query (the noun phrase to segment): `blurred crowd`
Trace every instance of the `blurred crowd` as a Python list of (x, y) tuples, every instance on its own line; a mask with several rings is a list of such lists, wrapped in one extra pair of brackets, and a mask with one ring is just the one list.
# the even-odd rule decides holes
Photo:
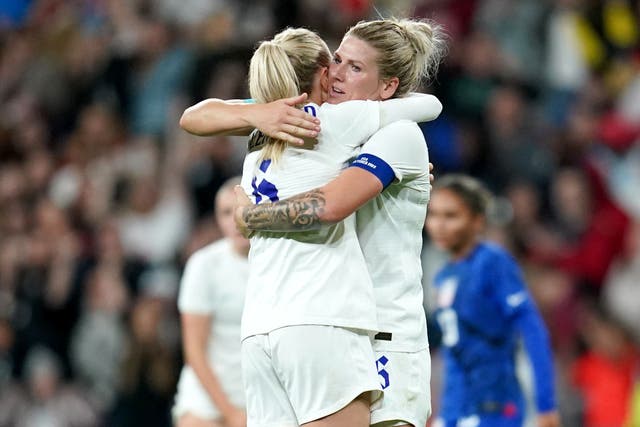
[[(246, 70), (255, 43), (288, 26), (304, 26), (318, 31), (334, 49), (348, 27), (361, 19), (395, 15), (432, 18), (444, 25), (449, 35), (449, 53), (437, 77), (424, 89), (439, 96), (445, 108), (439, 120), (423, 125), (437, 175), (460, 170), (482, 179), (497, 195), (489, 236), (505, 245), (523, 264), (530, 289), (550, 330), (556, 357), (564, 426), (611, 427), (640, 425), (640, 2), (628, 0), (326, 0), (4, 0), (0, 5), (0, 426), (170, 426), (169, 412), (182, 359), (176, 299), (181, 271), (190, 253), (221, 236), (212, 218), (214, 192), (226, 179), (240, 172), (246, 141), (236, 137), (195, 138), (178, 129), (178, 120), (185, 107), (205, 98), (247, 98)], [(430, 276), (442, 258), (425, 237), (425, 307), (429, 310)]]

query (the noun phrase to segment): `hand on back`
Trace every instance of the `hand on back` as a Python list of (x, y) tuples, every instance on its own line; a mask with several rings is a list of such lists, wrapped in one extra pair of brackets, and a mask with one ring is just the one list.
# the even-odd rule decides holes
[(256, 104), (254, 117), (252, 118), (254, 127), (258, 129), (267, 135), (296, 145), (302, 145), (304, 142), (303, 138), (316, 138), (320, 129), (320, 120), (308, 113), (295, 107), (304, 102), (307, 98), (307, 94), (303, 94), (297, 96), (274, 101), (264, 104)]

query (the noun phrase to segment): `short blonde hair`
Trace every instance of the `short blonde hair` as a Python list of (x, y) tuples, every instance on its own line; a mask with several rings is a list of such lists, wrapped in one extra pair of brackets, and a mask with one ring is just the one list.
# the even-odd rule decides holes
[(436, 74), (439, 64), (446, 53), (446, 38), (443, 28), (433, 21), (391, 18), (371, 21), (362, 21), (349, 29), (345, 36), (353, 36), (366, 42), (378, 51), (377, 63), (381, 80), (397, 77), (400, 82), (393, 97), (399, 97), (418, 89), (423, 80), (429, 80)]
[[(326, 44), (315, 32), (302, 28), (288, 28), (277, 34), (271, 41), (262, 41), (252, 56), (249, 71), (249, 88), (251, 96), (257, 103), (265, 103), (311, 91), (314, 79), (318, 70), (323, 67), (328, 67), (331, 59), (331, 54)], [(269, 158), (275, 161), (280, 157), (286, 146), (286, 142), (268, 138), (266, 146), (262, 151), (261, 160)]]

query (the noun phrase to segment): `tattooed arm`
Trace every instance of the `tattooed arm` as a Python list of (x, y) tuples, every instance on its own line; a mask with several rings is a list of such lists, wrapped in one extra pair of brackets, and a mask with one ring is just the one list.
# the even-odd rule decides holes
[(383, 189), (382, 184), (375, 176), (364, 170), (357, 168), (347, 168), (335, 179), (322, 187), (273, 203), (251, 205), (244, 201), (238, 200), (239, 205), (236, 209), (235, 216), (237, 228), (246, 235), (254, 231), (302, 231), (318, 229), (323, 225), (336, 223), (344, 219), (369, 200), (377, 196)]

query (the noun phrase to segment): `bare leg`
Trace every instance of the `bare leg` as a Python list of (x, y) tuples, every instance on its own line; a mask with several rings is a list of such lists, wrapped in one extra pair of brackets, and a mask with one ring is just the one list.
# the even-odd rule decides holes
[(412, 425), (414, 424), (396, 424), (401, 421), (395, 420), (391, 420), (393, 421), (385, 421), (372, 425), (372, 427), (416, 427)]
[(369, 427), (370, 421), (370, 393), (367, 392), (360, 395), (345, 407), (338, 411), (332, 414), (317, 420), (302, 425), (306, 427)]
[(222, 423), (218, 421), (203, 419), (194, 415), (190, 413), (186, 413), (179, 418), (178, 422), (176, 427), (225, 427)]

